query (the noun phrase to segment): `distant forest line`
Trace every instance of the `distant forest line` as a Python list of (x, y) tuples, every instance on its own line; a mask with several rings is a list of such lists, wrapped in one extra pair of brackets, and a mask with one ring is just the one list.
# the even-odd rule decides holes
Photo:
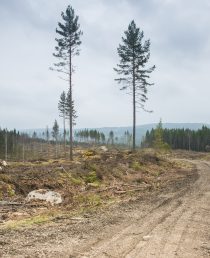
[[(201, 152), (210, 151), (210, 128), (203, 126), (202, 128), (197, 130), (183, 129), (173, 129), (161, 128), (161, 133), (163, 142), (168, 144), (172, 149), (179, 149), (195, 151)], [(146, 132), (146, 135), (142, 142), (142, 146), (145, 147), (153, 147), (155, 139), (155, 133), (156, 129), (152, 129), (152, 130)]]
[[(41, 158), (48, 158), (50, 157), (55, 158), (65, 156), (65, 152), (69, 149), (68, 144), (63, 148), (64, 139), (62, 133), (57, 139), (53, 138), (52, 134), (47, 127), (46, 131), (41, 134), (35, 132), (31, 135), (25, 133), (21, 133), (15, 130), (0, 129), (0, 159), (22, 160)], [(170, 146), (171, 149), (181, 149), (201, 152), (210, 151), (210, 128), (203, 126), (202, 128), (197, 130), (187, 129), (178, 129), (156, 128), (147, 131), (141, 142), (141, 148), (154, 147), (154, 144), (157, 130), (160, 130), (162, 141)], [(86, 129), (75, 132), (74, 145), (87, 144), (87, 146), (98, 145), (102, 145), (115, 146), (127, 148), (131, 147), (132, 143), (132, 135), (127, 131), (125, 131), (120, 138), (115, 135), (113, 131), (110, 131), (108, 136), (106, 136), (102, 133), (96, 130), (90, 130)]]
[[(20, 132), (14, 129), (15, 130), (0, 129), (0, 159), (11, 160), (20, 160), (25, 161), (30, 160), (55, 158), (66, 157), (66, 154), (69, 150), (69, 141), (65, 140), (64, 135), (65, 134), (60, 132), (59, 126), (50, 129), (47, 127), (45, 131), (41, 132), (34, 132), (29, 134)], [(120, 145), (126, 147), (131, 147), (131, 135), (127, 130), (122, 137), (123, 142), (119, 143), (119, 138), (115, 136), (114, 132), (111, 130), (107, 136), (103, 133), (96, 130), (92, 130), (84, 129), (85, 130), (75, 131), (74, 134), (74, 146), (80, 145), (89, 147), (93, 145)], [(68, 137), (69, 132), (67, 130), (65, 133)]]

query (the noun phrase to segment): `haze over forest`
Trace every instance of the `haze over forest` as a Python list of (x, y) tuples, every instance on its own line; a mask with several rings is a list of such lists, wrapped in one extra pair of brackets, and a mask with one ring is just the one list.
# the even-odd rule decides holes
[[(156, 84), (149, 89), (148, 100), (146, 108), (155, 112), (148, 114), (140, 110), (137, 114), (137, 124), (139, 125), (158, 122), (161, 117), (164, 122), (176, 122), (209, 123), (209, 113), (208, 109), (210, 90), (209, 66), (210, 46), (210, 36), (208, 32), (210, 25), (210, 2), (205, 0), (197, 1), (165, 0), (137, 1), (119, 0), (115, 1), (105, 0), (93, 0), (87, 1), (73, 0), (69, 3), (74, 7), (79, 19), (83, 33), (80, 57), (75, 58), (76, 72), (73, 76), (75, 105), (78, 115), (76, 128), (90, 128), (124, 126), (132, 125), (132, 102), (128, 95), (120, 91), (115, 79), (116, 75), (113, 69), (118, 62), (117, 48), (123, 34), (132, 18), (145, 34), (145, 39), (151, 39), (151, 57), (149, 63), (158, 66), (151, 76), (151, 81)], [(0, 67), (1, 71), (0, 86), (0, 106), (1, 127), (22, 129), (27, 128), (43, 128), (47, 125), (51, 127), (55, 118), (60, 122), (57, 107), (60, 92), (67, 89), (66, 82), (59, 79), (57, 74), (49, 71), (49, 66), (55, 61), (52, 55), (55, 45), (55, 29), (60, 18), (61, 11), (65, 9), (69, 2), (65, 0), (46, 1), (42, 0), (33, 1), (29, 0), (2, 0), (0, 4), (1, 30)], [(11, 34), (15, 41), (11, 40)]]

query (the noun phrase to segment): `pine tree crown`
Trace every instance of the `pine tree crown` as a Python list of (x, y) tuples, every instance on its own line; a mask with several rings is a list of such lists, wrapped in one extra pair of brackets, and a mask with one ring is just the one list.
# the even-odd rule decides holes
[[(79, 55), (80, 51), (79, 46), (80, 46), (82, 42), (81, 42), (80, 38), (83, 34), (83, 33), (80, 29), (80, 25), (78, 22), (79, 16), (75, 15), (75, 12), (73, 8), (69, 5), (66, 10), (66, 11), (61, 13), (62, 21), (63, 22), (58, 22), (58, 28), (56, 28), (56, 32), (60, 37), (55, 39), (57, 43), (57, 45), (55, 48), (55, 53), (53, 53), (54, 56), (61, 60), (57, 63), (54, 63), (54, 66), (57, 67), (56, 71), (60, 72), (62, 67), (64, 67), (69, 64), (69, 60), (70, 56)], [(53, 68), (50, 69), (54, 70)]]
[(114, 69), (120, 77), (115, 79), (118, 83), (122, 83), (122, 87), (119, 89), (123, 90), (128, 89), (131, 93), (133, 90), (133, 86), (135, 82), (136, 102), (140, 107), (144, 109), (144, 103), (147, 99), (148, 86), (152, 86), (154, 84), (148, 82), (150, 75), (154, 70), (155, 66), (150, 67), (146, 69), (146, 64), (148, 63), (150, 56), (150, 40), (144, 40), (144, 32), (139, 29), (136, 25), (135, 21), (133, 19), (124, 33), (124, 37), (122, 37), (122, 42), (117, 49), (118, 54), (120, 58), (119, 64), (117, 64), (117, 68)]

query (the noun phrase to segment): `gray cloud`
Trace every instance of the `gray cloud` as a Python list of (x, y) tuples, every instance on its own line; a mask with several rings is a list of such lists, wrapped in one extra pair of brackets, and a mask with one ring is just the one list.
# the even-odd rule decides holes
[[(76, 71), (74, 75), (74, 93), (75, 103), (78, 113), (77, 127), (121, 126), (131, 124), (131, 99), (125, 92), (121, 92), (114, 79), (116, 75), (113, 70), (118, 61), (117, 51), (116, 50), (129, 23), (133, 18), (145, 33), (145, 38), (151, 38), (151, 64), (156, 64), (157, 68), (150, 80), (155, 82), (155, 86), (150, 89), (147, 107), (156, 111), (150, 114), (139, 111), (138, 116), (138, 124), (157, 122), (161, 116), (164, 122), (209, 122), (208, 106), (210, 91), (209, 65), (210, 47), (210, 18), (209, 14), (210, 8), (209, 1), (205, 0), (198, 1), (194, 0), (103, 0), (72, 0), (71, 3), (80, 18), (81, 27), (84, 33), (82, 40), (81, 55), (74, 60)], [(54, 49), (56, 36), (55, 29), (60, 18), (60, 14), (70, 2), (66, 0), (47, 1), (43, 0), (1, 0), (0, 5), (1, 24), (0, 63), (1, 76), (0, 81), (0, 126), (23, 128), (33, 128), (51, 126), (55, 118), (58, 118), (57, 104), (61, 91), (67, 90), (68, 85), (63, 81), (59, 79), (57, 74), (49, 71), (48, 67), (55, 61), (52, 55)]]

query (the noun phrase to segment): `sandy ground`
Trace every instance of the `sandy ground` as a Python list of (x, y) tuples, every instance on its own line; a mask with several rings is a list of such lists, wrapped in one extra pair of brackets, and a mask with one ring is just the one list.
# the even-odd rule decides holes
[(77, 257), (83, 258), (88, 257), (113, 257), (120, 258), (125, 257), (129, 258), (140, 257), (168, 257), (210, 257), (210, 163), (205, 161), (192, 161), (197, 167), (197, 174), (184, 181), (181, 185), (168, 187), (164, 192), (150, 194), (143, 199), (139, 199), (115, 206), (105, 211), (71, 219), (67, 218), (61, 218), (51, 223), (30, 229), (23, 229), (15, 231), (0, 231), (0, 257), (66, 257), (70, 258)]

